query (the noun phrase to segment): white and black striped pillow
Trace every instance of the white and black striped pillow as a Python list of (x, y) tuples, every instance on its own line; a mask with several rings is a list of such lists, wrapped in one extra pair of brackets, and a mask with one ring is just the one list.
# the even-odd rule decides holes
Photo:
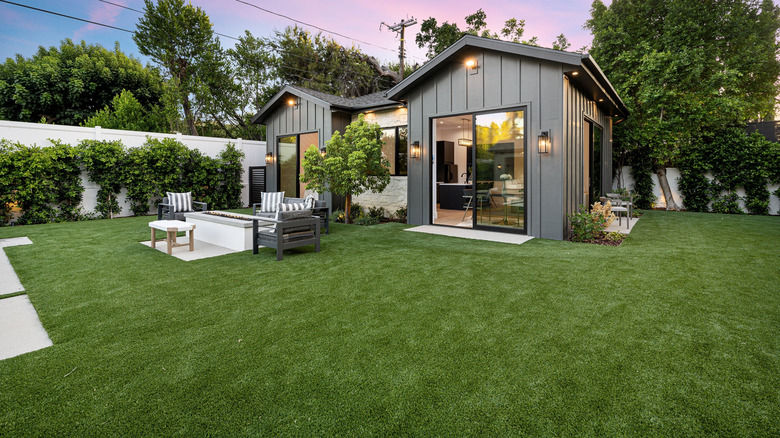
[(278, 210), (276, 211), (296, 211), (303, 210), (308, 208), (305, 203), (279, 203), (278, 206)]
[(193, 211), (192, 206), (192, 199), (191, 192), (182, 193), (178, 193), (166, 192), (167, 197), (169, 202), (173, 207), (173, 212), (186, 212)]
[(261, 195), (261, 201), (260, 212), (274, 212), (278, 211), (278, 206), (283, 200), (285, 192), (284, 191), (280, 192), (263, 192)]
[(315, 199), (314, 195), (310, 193), (304, 200), (304, 203), (307, 209), (312, 209), (315, 207)]

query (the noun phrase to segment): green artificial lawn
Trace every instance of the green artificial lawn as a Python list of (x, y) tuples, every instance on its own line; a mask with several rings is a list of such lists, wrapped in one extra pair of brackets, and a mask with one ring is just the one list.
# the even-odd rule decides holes
[(403, 232), (405, 225), (390, 224), (368, 227), (333, 225), (318, 255), (309, 247), (287, 252), (280, 263), (269, 248), (186, 263), (137, 243), (149, 239), (148, 217), (2, 228), (0, 238), (28, 236), (35, 244), (5, 249), (55, 346), (0, 362), (0, 436), (280, 435), (285, 436), (778, 436), (780, 432), (780, 218), (647, 211), (620, 248), (536, 239), (520, 246)]

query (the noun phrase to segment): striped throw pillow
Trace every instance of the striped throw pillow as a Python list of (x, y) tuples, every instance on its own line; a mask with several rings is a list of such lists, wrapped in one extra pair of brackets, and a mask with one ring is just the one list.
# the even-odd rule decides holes
[(278, 206), (283, 200), (285, 192), (284, 191), (280, 192), (263, 192), (261, 195), (261, 201), (260, 212), (274, 212), (278, 211)]
[(193, 211), (192, 206), (192, 199), (191, 192), (181, 193), (166, 192), (169, 202), (173, 207), (173, 212), (186, 212)]
[(313, 194), (308, 194), (304, 200), (304, 203), (307, 209), (312, 209), (315, 207), (315, 198)]
[(303, 210), (308, 208), (305, 203), (279, 203), (278, 206), (278, 210), (276, 211), (294, 211)]

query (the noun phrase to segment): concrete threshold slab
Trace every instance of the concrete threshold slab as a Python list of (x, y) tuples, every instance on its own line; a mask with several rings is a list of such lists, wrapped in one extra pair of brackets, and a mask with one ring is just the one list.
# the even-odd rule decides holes
[[(176, 247), (172, 248), (172, 256), (184, 261), (190, 261), (214, 257), (220, 256), (241, 251), (235, 250), (215, 245), (195, 239), (194, 250), (189, 252), (189, 245)], [(164, 240), (156, 243), (156, 250), (161, 252), (167, 254), (167, 244)], [(140, 242), (147, 247), (151, 247), (151, 241)], [(188, 237), (182, 237), (186, 241)]]
[(430, 225), (426, 225), (404, 229), (407, 231), (438, 235), (461, 238), (476, 240), (480, 240), (512, 244), (522, 244), (534, 238), (530, 236), (507, 233), (468, 229), (457, 227), (450, 227)]
[(621, 217), (620, 221), (616, 218), (613, 222), (609, 227), (605, 228), (605, 232), (609, 233), (617, 231), (623, 234), (630, 234), (631, 231), (640, 218), (631, 218)]
[(29, 245), (33, 243), (28, 237), (18, 237), (16, 238), (12, 238), (0, 239), (0, 248), (15, 246), (25, 245)]
[(30, 352), (42, 349), (54, 345), (43, 327), (34, 308), (27, 295), (21, 295), (0, 300), (0, 360), (6, 359)]

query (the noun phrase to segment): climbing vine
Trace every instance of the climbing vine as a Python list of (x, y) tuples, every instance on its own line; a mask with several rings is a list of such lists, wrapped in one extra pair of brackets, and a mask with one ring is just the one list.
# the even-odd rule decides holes
[(97, 195), (97, 204), (95, 210), (104, 218), (111, 218), (116, 214), (120, 212), (120, 208), (117, 197), (121, 189), (122, 183), (122, 172), (125, 156), (125, 151), (120, 141), (107, 141), (85, 140), (78, 145), (82, 163), (91, 181), (100, 186)]

